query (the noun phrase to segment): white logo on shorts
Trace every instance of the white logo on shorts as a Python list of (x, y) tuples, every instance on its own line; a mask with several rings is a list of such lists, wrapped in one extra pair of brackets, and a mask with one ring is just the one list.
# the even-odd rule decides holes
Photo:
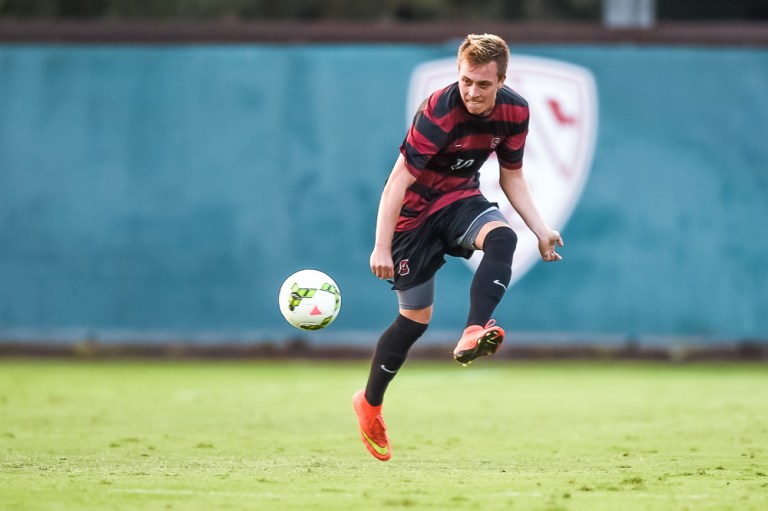
[[(529, 103), (531, 117), (525, 152), (524, 169), (538, 208), (544, 219), (553, 229), (562, 230), (579, 200), (588, 176), (595, 147), (597, 130), (597, 92), (592, 74), (585, 68), (560, 61), (535, 57), (511, 56), (507, 72), (506, 84), (523, 96)], [(481, 169), (481, 189), (488, 200), (499, 203), (501, 210), (519, 237), (512, 267), (511, 285), (541, 259), (536, 238), (509, 204), (498, 183), (498, 159), (492, 154)], [(406, 122), (409, 127), (415, 111), (429, 94), (456, 81), (457, 75), (455, 58), (427, 62), (418, 66), (411, 75), (406, 112)], [(474, 270), (478, 265), (482, 254), (478, 252), (467, 262)], [(567, 232), (564, 236), (567, 244)]]

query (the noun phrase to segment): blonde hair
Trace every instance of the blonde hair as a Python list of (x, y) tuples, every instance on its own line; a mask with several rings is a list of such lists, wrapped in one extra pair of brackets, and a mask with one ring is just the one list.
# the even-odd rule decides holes
[(498, 74), (499, 78), (505, 76), (509, 58), (509, 49), (507, 43), (501, 38), (495, 35), (486, 33), (481, 35), (473, 34), (468, 34), (460, 46), (458, 52), (458, 61), (466, 60), (470, 65), (474, 66), (487, 64), (493, 61), (497, 63)]

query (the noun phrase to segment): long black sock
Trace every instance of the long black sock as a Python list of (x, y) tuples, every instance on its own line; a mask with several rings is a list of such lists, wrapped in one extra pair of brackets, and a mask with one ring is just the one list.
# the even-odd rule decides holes
[(366, 400), (374, 407), (382, 404), (387, 387), (403, 364), (410, 348), (415, 342), (426, 330), (428, 325), (411, 320), (402, 315), (398, 315), (394, 322), (383, 332), (379, 339), (374, 352), (369, 376), (365, 393)]
[(466, 326), (475, 325), (484, 325), (488, 322), (507, 289), (511, 278), (511, 264), (518, 237), (511, 228), (499, 227), (489, 232), (484, 242), (484, 255), (475, 273), (470, 289), (470, 307)]

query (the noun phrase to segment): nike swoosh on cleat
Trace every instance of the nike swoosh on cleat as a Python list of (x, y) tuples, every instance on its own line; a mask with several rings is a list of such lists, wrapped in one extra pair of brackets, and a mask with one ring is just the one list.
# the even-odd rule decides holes
[(386, 368), (384, 364), (383, 364), (379, 367), (383, 370), (388, 373), (392, 374), (396, 374), (397, 372), (397, 370), (390, 370)]
[(380, 446), (367, 435), (364, 429), (360, 428), (360, 430), (368, 444), (380, 455), (383, 456), (388, 453), (388, 446)]
[(497, 279), (493, 281), (493, 283), (498, 285), (502, 287), (505, 291), (507, 290), (507, 286), (505, 285)]

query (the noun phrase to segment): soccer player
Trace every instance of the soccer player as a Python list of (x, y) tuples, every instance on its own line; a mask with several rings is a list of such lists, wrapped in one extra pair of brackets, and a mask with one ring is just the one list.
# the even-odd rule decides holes
[(381, 411), (385, 390), (405, 361), (410, 346), (427, 330), (433, 311), (435, 274), (445, 262), (444, 255), (469, 258), (475, 250), (483, 250), (483, 257), (474, 275), (469, 292), (469, 311), (465, 329), (453, 353), (455, 360), (465, 365), (479, 357), (496, 353), (504, 338), (504, 330), (490, 318), (504, 294), (511, 279), (511, 265), (518, 238), (496, 205), (485, 198), (479, 189), (479, 169), (494, 151), (500, 164), (499, 181), (506, 198), (538, 239), (538, 247), (544, 261), (560, 261), (556, 246), (564, 246), (560, 234), (546, 225), (536, 207), (522, 169), (523, 152), (528, 129), (529, 113), (527, 102), (504, 83), (509, 56), (508, 45), (499, 36), (470, 34), (463, 40), (458, 51), (458, 81), (431, 94), (418, 109), (381, 196), (377, 218), (375, 243), (370, 259), (371, 272), (380, 279), (393, 279), (399, 305), (399, 315), (382, 334), (375, 349), (366, 388), (353, 395), (353, 406), (357, 415), (363, 443), (373, 456), (384, 461), (391, 458), (391, 449)]

